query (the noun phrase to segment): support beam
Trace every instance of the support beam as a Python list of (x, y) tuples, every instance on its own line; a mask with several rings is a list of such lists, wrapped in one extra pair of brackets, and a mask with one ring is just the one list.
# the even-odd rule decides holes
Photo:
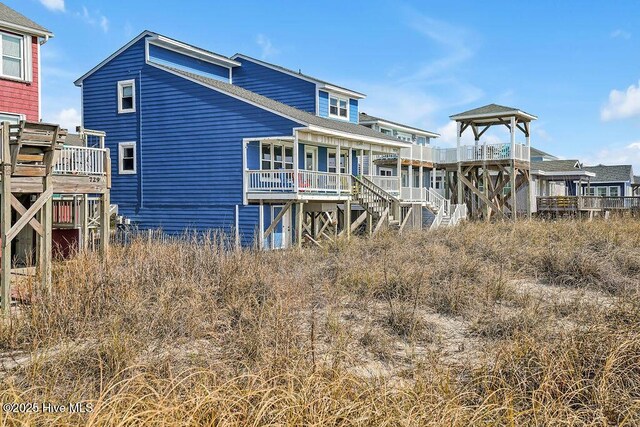
[(10, 202), (11, 190), (11, 171), (12, 169), (9, 145), (9, 122), (3, 122), (1, 125), (1, 141), (2, 159), (1, 170), (2, 178), (0, 194), (0, 234), (2, 251), (1, 258), (0, 283), (2, 303), (2, 310), (4, 315), (10, 314), (11, 294), (11, 262), (12, 258), (11, 243), (7, 237), (11, 226), (11, 206)]
[(280, 211), (273, 220), (272, 222), (265, 232), (263, 238), (267, 238), (274, 230), (278, 223), (282, 218), (284, 215), (290, 208), (293, 203), (293, 201), (289, 201)]
[(300, 202), (302, 203), (298, 203), (296, 211), (296, 242), (299, 248), (303, 247), (302, 246), (303, 233), (304, 213), (304, 203)]
[(351, 209), (352, 209), (350, 200), (346, 200), (345, 203), (344, 218), (344, 222), (343, 226), (346, 231), (347, 235), (347, 239), (351, 239)]

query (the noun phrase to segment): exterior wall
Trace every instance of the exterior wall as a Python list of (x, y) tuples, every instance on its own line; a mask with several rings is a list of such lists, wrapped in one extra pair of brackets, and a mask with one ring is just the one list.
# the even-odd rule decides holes
[(32, 78), (32, 82), (25, 82), (0, 78), (0, 94), (0, 112), (6, 113), (21, 114), (25, 115), (26, 119), (30, 121), (39, 121), (39, 80), (38, 57), (38, 44), (37, 37), (31, 37), (31, 50)]
[[(621, 182), (615, 183), (616, 182), (610, 183), (593, 183), (593, 182), (590, 184), (591, 188), (606, 187), (618, 187), (619, 196), (624, 196), (630, 193), (630, 191), (625, 188), (630, 184)], [(584, 182), (582, 186), (584, 190), (585, 192), (587, 187), (587, 186)]]
[(242, 66), (234, 68), (232, 74), (232, 83), (241, 87), (283, 103), (310, 113), (316, 114), (316, 84), (291, 75), (273, 69), (256, 63), (247, 59), (238, 57), (236, 61), (241, 62)]
[(149, 60), (162, 65), (166, 65), (211, 78), (229, 82), (230, 72), (229, 68), (213, 64), (194, 58), (157, 46), (149, 44)]
[[(217, 229), (230, 233), (237, 220), (243, 244), (251, 244), (258, 225), (258, 206), (243, 206), (243, 181), (242, 156), (243, 138), (292, 135), (292, 129), (299, 124), (144, 63), (144, 40), (140, 40), (86, 79), (83, 84), (83, 108), (84, 126), (103, 130), (107, 133), (106, 146), (111, 150), (112, 166), (111, 203), (118, 204), (120, 213), (129, 218), (141, 229), (160, 228), (169, 233), (180, 233), (187, 229), (201, 231)], [(136, 113), (117, 114), (117, 81), (136, 79)], [(137, 174), (123, 175), (118, 174), (118, 142), (136, 141)], [(236, 219), (236, 205), (240, 215)]]
[(358, 100), (350, 98), (349, 101), (349, 121), (355, 124), (358, 124), (359, 119)]
[(329, 96), (328, 92), (324, 91), (318, 91), (318, 116), (323, 117), (328, 117), (329, 113), (329, 109), (328, 102)]

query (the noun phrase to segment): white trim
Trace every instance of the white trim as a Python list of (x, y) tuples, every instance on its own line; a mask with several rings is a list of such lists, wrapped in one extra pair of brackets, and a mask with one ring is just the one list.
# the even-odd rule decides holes
[(305, 128), (294, 128), (294, 130), (299, 130), (304, 132), (325, 134), (353, 141), (374, 143), (375, 145), (390, 146), (400, 148), (405, 148), (410, 146), (411, 144), (397, 139), (393, 141), (388, 139), (379, 138), (345, 132), (325, 128), (320, 126), (310, 124)]
[[(127, 80), (122, 80), (117, 82), (117, 90), (118, 110), (118, 114), (132, 113), (136, 112), (136, 84), (135, 79), (131, 79)], [(128, 86), (131, 86), (132, 90), (132, 108), (128, 108), (126, 109), (122, 108), (122, 100), (123, 98), (122, 93), (123, 89)]]
[(578, 170), (574, 172), (575, 171), (552, 171), (554, 172), (533, 169), (529, 172), (534, 175), (545, 176), (552, 176), (550, 177), (557, 176), (578, 176), (595, 177), (596, 175), (595, 173), (586, 171), (582, 171)]
[[(129, 175), (137, 173), (137, 145), (135, 141), (128, 141), (126, 142), (122, 142), (118, 143), (118, 170), (120, 175)], [(133, 170), (123, 170), (123, 153), (124, 149), (129, 147), (133, 147)]]
[(365, 121), (359, 121), (359, 124), (363, 125), (372, 124), (377, 124), (383, 126), (387, 128), (395, 128), (396, 130), (405, 131), (413, 133), (417, 135), (425, 136), (431, 138), (437, 138), (441, 136), (440, 134), (411, 127), (396, 124), (383, 120), (367, 120)]
[[(328, 92), (328, 117), (346, 121), (350, 121), (350, 99)], [(331, 114), (331, 102), (332, 98), (337, 100), (337, 104), (338, 114)], [(340, 108), (341, 110), (340, 103), (342, 101), (346, 103), (345, 111), (346, 109), (346, 116), (341, 116), (340, 113)]]
[[(26, 115), (25, 114), (9, 112), (0, 111), (0, 115), (13, 116), (14, 116), (17, 118), (18, 122), (26, 119)], [(1, 120), (0, 122), (1, 124)]]
[(288, 70), (275, 65), (239, 53), (234, 54), (230, 59), (234, 60), (239, 57), (251, 62), (253, 62), (279, 72), (293, 76), (305, 81), (311, 82), (316, 84), (317, 88), (324, 88), (324, 90), (339, 92), (344, 95), (354, 98), (361, 99), (367, 98), (365, 94), (350, 90), (339, 86), (333, 85), (307, 75), (299, 74), (292, 70)]
[(228, 68), (237, 66), (241, 66), (241, 63), (232, 60), (224, 56), (207, 51), (158, 34), (151, 37), (146, 42), (196, 59), (198, 59), (213, 64)]
[[(38, 82), (38, 120), (41, 121), (42, 119), (42, 82), (41, 59), (41, 47), (40, 43), (36, 43), (37, 45), (37, 54), (38, 76), (37, 74)], [(33, 78), (33, 73), (32, 76)]]
[(524, 112), (520, 110), (510, 110), (497, 113), (474, 114), (466, 115), (453, 115), (449, 117), (452, 120), (458, 121), (459, 120), (481, 118), (501, 118), (519, 116), (525, 117), (531, 120), (537, 120), (538, 117)]
[[(29, 67), (32, 61), (29, 60), (31, 51), (27, 52), (27, 44), (30, 49), (30, 43), (26, 43), (28, 38), (30, 41), (30, 36), (2, 31), (0, 29), (0, 79), (6, 79), (26, 83), (31, 82), (30, 75), (31, 73)], [(19, 40), (19, 46), (20, 56), (19, 58), (7, 55), (10, 59), (19, 59), (20, 63), (20, 76), (13, 76), (4, 74), (2, 57), (4, 56), (2, 38), (4, 36), (5, 36)]]
[(20, 25), (10, 22), (1, 20), (0, 23), (0, 27), (1, 27), (20, 32), (22, 32), (28, 35), (34, 35), (42, 37), (46, 39), (54, 37), (53, 33), (46, 31), (36, 29)]
[(79, 86), (82, 82), (85, 79), (101, 68), (121, 53), (130, 47), (144, 37), (149, 36), (157, 36), (157, 34), (146, 30), (140, 34), (105, 59), (89, 71), (75, 81), (74, 80), (74, 85)]

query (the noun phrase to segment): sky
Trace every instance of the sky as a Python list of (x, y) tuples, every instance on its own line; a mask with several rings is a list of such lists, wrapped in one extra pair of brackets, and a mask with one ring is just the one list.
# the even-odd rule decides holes
[[(239, 51), (367, 94), (359, 110), (442, 134), (435, 145), (455, 146), (455, 125), (448, 116), (490, 103), (516, 107), (539, 117), (532, 125), (532, 145), (562, 158), (579, 159), (587, 164), (633, 164), (636, 174), (640, 174), (640, 1), (456, 1), (324, 1), (315, 3), (303, 1), (230, 1), (2, 0), (7, 4), (52, 31), (56, 35), (42, 47), (43, 120), (57, 122), (73, 130), (80, 121), (80, 91), (72, 82), (146, 29), (228, 56)], [(488, 142), (509, 141), (505, 128), (485, 133)]]

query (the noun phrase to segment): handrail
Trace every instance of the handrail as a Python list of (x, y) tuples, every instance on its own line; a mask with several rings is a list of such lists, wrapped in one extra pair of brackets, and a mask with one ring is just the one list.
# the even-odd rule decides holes
[(444, 205), (441, 205), (438, 210), (436, 215), (431, 225), (430, 224), (430, 229), (435, 229), (439, 227), (445, 215), (444, 210)]
[(89, 147), (65, 146), (64, 145), (56, 162), (53, 167), (53, 173), (57, 175), (66, 175), (70, 174), (75, 175), (102, 175), (106, 174), (104, 165), (105, 161), (105, 155), (106, 149)]
[(467, 208), (466, 204), (462, 203), (464, 204), (456, 204), (452, 215), (451, 214), (450, 225), (455, 225), (460, 221), (467, 218)]
[(427, 201), (431, 204), (438, 209), (442, 206), (444, 206), (444, 215), (448, 215), (450, 211), (450, 200), (439, 194), (436, 190), (432, 188), (428, 188), (427, 197)]

